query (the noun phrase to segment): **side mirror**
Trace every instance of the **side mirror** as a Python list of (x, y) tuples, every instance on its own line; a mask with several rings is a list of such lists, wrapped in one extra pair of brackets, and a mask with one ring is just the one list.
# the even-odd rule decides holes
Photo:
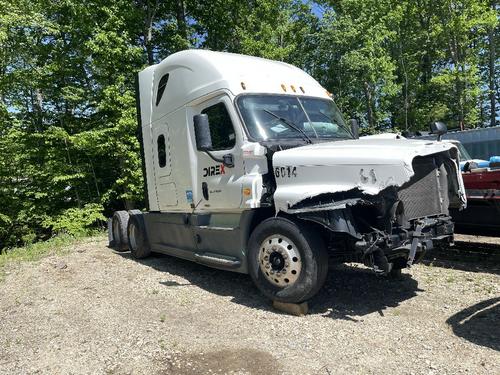
[(357, 120), (355, 119), (350, 119), (349, 122), (352, 134), (353, 134), (354, 138), (358, 139), (359, 137), (359, 125)]
[(197, 150), (202, 151), (208, 151), (212, 149), (212, 143), (209, 124), (208, 115), (206, 114), (198, 114), (193, 117), (194, 128), (196, 143)]
[(438, 122), (433, 122), (430, 126), (430, 130), (432, 134), (436, 134), (438, 138), (436, 139), (439, 141), (441, 140), (442, 134), (443, 136), (446, 132), (447, 134), (447, 126), (443, 122), (437, 121)]

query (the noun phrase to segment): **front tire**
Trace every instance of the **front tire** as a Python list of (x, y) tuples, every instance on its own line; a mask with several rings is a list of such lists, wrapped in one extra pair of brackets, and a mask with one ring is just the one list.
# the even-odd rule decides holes
[(249, 273), (258, 289), (267, 297), (273, 300), (289, 303), (299, 303), (307, 300), (314, 296), (324, 284), (328, 270), (328, 254), (324, 242), (319, 234), (314, 232), (311, 226), (302, 222), (297, 222), (281, 217), (273, 217), (264, 221), (256, 227), (250, 237), (248, 248)]

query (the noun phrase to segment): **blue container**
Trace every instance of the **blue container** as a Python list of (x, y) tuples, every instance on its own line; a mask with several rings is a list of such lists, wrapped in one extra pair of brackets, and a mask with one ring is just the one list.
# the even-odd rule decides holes
[(479, 169), (480, 168), (488, 168), (490, 163), (489, 161), (481, 161), (477, 163)]

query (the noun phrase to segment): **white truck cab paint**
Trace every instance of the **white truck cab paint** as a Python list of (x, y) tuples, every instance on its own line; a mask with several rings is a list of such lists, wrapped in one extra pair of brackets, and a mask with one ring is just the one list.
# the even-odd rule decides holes
[(286, 302), (300, 302), (314, 295), (325, 280), (329, 260), (363, 262), (382, 275), (394, 274), (416, 261), (437, 242), (452, 242), (453, 225), (448, 214), (449, 207), (463, 208), (466, 202), (456, 147), (449, 143), (411, 140), (388, 134), (355, 139), (328, 92), (306, 72), (288, 64), (254, 57), (203, 50), (188, 50), (173, 54), (158, 64), (148, 67), (138, 74), (137, 101), (148, 211), (115, 212), (111, 233), (116, 249), (130, 249), (135, 257), (143, 257), (154, 251), (181, 257), (214, 267), (249, 273), (259, 289), (270, 298)]
[[(250, 191), (252, 196), (258, 193), (262, 184), (261, 178), (267, 171), (266, 157), (252, 152), (259, 145), (253, 145), (246, 134), (234, 101), (238, 95), (256, 93), (298, 95), (305, 95), (329, 99), (326, 91), (313, 79), (303, 71), (288, 64), (253, 57), (202, 50), (190, 50), (177, 53), (139, 73), (140, 106), (148, 195), (150, 210), (159, 211), (192, 212), (191, 203), (195, 203), (195, 211), (240, 210), (258, 205), (259, 195), (250, 199), (241, 193)], [(225, 125), (230, 128), (227, 135), (233, 142), (213, 152), (214, 156), (220, 157), (225, 153), (231, 153), (235, 160), (235, 167), (230, 169), (216, 164), (207, 154), (196, 152), (195, 138), (193, 126), (193, 116), (211, 108), (213, 112), (225, 111), (230, 120)], [(166, 145), (166, 166), (159, 167), (155, 150), (162, 134), (169, 140)], [(209, 185), (210, 203), (202, 197), (201, 178)], [(172, 168), (178, 173), (169, 174)], [(256, 167), (258, 173), (251, 173)], [(165, 85), (160, 85), (162, 78)]]

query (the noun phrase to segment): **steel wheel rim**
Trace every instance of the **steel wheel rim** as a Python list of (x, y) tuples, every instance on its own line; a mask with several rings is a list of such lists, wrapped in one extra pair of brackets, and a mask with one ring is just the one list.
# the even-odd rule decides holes
[(294, 242), (285, 236), (275, 234), (265, 239), (261, 244), (259, 250), (259, 266), (262, 273), (271, 284), (283, 288), (294, 284), (299, 278), (302, 267), (302, 260), (298, 249)]
[(113, 240), (117, 243), (121, 242), (120, 233), (119, 224), (117, 220), (113, 220), (112, 225)]
[(137, 229), (135, 225), (131, 223), (129, 237), (131, 249), (136, 250), (137, 248)]

